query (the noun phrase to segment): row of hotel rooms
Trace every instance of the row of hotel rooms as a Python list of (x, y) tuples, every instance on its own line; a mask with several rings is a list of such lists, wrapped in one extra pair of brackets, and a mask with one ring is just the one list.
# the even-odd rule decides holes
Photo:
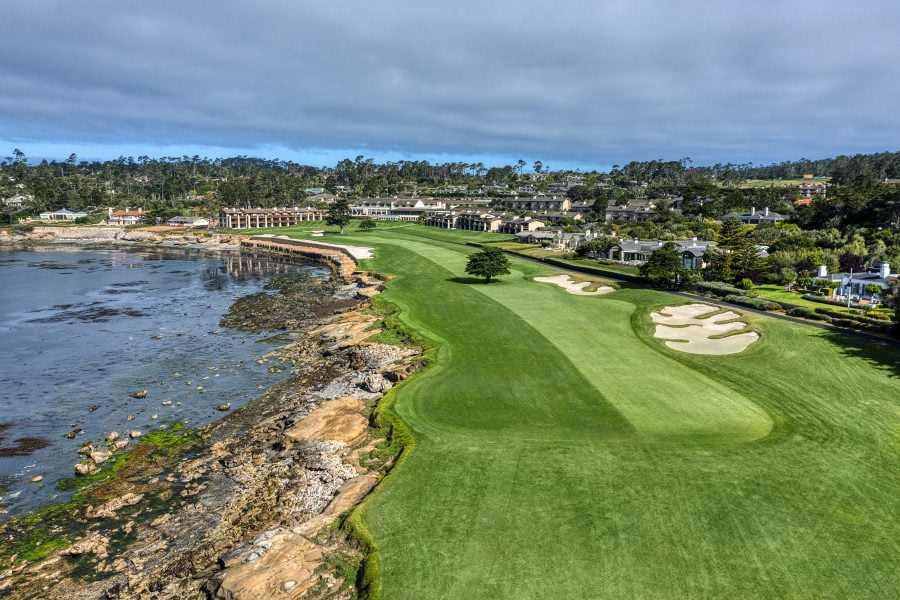
[[(593, 209), (593, 204), (573, 202), (565, 197), (539, 197), (505, 199), (498, 205), (491, 206), (491, 200), (485, 198), (442, 200), (430, 198), (422, 199), (378, 198), (362, 200), (350, 207), (352, 216), (385, 221), (423, 222), (427, 225), (441, 228), (516, 234), (525, 231), (536, 231), (544, 227), (567, 222), (584, 220), (584, 215)], [(219, 215), (219, 227), (242, 229), (291, 227), (303, 222), (324, 220), (327, 209), (308, 206), (303, 207), (249, 208), (224, 208)], [(619, 205), (611, 204), (606, 210), (605, 221), (646, 221), (655, 216), (658, 199), (638, 199)], [(749, 224), (784, 222), (785, 217), (766, 208), (758, 212), (754, 208), (745, 213), (731, 213), (723, 217), (723, 221), (733, 218)], [(109, 225), (132, 226), (147, 222), (142, 208), (115, 210), (110, 208), (106, 220)], [(62, 209), (41, 213), (40, 220), (71, 222), (87, 216), (86, 212)], [(177, 216), (166, 221), (164, 225), (186, 228), (204, 228), (211, 225), (207, 218)], [(680, 210), (681, 198), (668, 198), (675, 211)]]

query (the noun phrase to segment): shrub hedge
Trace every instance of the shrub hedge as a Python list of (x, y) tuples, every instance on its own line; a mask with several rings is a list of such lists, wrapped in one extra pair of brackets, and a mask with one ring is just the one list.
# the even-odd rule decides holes
[(805, 307), (798, 307), (791, 310), (788, 315), (826, 322), (830, 324), (854, 329), (879, 333), (887, 333), (896, 332), (895, 325), (890, 322), (859, 315), (841, 313), (827, 308), (818, 308), (812, 309)]
[(707, 292), (718, 297), (724, 297), (728, 295), (733, 295), (740, 296), (744, 294), (744, 291), (733, 285), (724, 282), (712, 281), (704, 281), (696, 284), (694, 289), (698, 292), (702, 293)]
[(728, 294), (724, 299), (729, 302), (751, 307), (759, 310), (768, 311), (780, 311), (784, 309), (780, 304), (760, 298), (755, 298), (743, 295)]

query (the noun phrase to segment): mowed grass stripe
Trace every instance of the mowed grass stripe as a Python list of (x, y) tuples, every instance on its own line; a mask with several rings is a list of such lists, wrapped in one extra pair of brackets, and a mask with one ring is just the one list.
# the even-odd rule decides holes
[[(679, 437), (693, 441), (739, 443), (763, 437), (771, 430), (773, 422), (764, 410), (737, 391), (675, 361), (661, 352), (648, 352), (648, 348), (632, 329), (630, 318), (636, 307), (632, 303), (616, 301), (608, 297), (585, 297), (569, 294), (555, 286), (526, 280), (521, 269), (531, 267), (528, 262), (513, 260), (516, 270), (501, 281), (490, 285), (472, 284), (471, 288), (498, 302), (515, 313), (569, 358), (583, 376), (643, 435), (654, 437)], [(467, 255), (458, 247), (402, 240), (402, 245), (450, 269), (459, 275), (463, 274)], [(740, 357), (723, 357), (719, 360), (734, 361)]]
[(632, 427), (578, 371), (567, 357), (517, 315), (498, 303), (485, 298), (470, 286), (453, 281), (457, 274), (441, 266), (432, 257), (409, 251), (404, 240), (401, 247), (386, 244), (379, 247), (379, 268), (390, 272), (413, 273), (394, 280), (384, 298), (404, 297), (426, 289), (434, 302), (401, 303), (404, 309), (403, 318), (414, 324), (427, 323), (427, 332), (444, 343), (442, 364), (409, 382), (405, 395), (410, 401), (397, 403), (397, 410), (415, 428), (421, 424), (431, 427), (430, 435), (438, 435), (438, 430), (459, 435), (490, 432), (493, 444), (508, 436), (532, 439), (581, 439), (585, 436), (633, 435)]

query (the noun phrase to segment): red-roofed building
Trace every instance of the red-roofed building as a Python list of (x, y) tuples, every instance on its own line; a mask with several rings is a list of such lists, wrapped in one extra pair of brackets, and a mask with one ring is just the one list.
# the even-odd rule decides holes
[(126, 206), (126, 210), (114, 210), (111, 208), (108, 209), (108, 214), (107, 221), (109, 225), (115, 225), (124, 226), (140, 224), (144, 216), (143, 209), (138, 207), (136, 210), (129, 210)]

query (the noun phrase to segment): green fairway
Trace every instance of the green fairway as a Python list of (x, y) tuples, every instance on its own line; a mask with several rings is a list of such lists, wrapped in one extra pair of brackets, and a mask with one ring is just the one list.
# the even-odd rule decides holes
[(470, 282), (463, 272), (469, 247), (427, 239), (398, 230), (346, 235), (340, 241), (375, 247), (375, 256), (362, 266), (395, 275), (383, 297), (399, 306), (402, 319), (438, 344), (437, 363), (396, 389), (391, 407), (414, 433), (415, 445), (361, 507), (362, 522), (372, 536), (384, 599), (481, 598), (485, 599), (606, 598), (889, 598), (900, 588), (896, 557), (900, 554), (898, 440), (900, 417), (900, 353), (894, 344), (853, 337), (845, 347), (835, 333), (754, 314), (743, 316), (763, 336), (741, 355), (700, 357), (671, 350), (652, 337), (651, 308), (689, 302), (683, 298), (637, 287), (602, 296), (576, 296), (530, 277), (559, 272), (551, 267), (513, 258), (513, 273), (490, 285)]

